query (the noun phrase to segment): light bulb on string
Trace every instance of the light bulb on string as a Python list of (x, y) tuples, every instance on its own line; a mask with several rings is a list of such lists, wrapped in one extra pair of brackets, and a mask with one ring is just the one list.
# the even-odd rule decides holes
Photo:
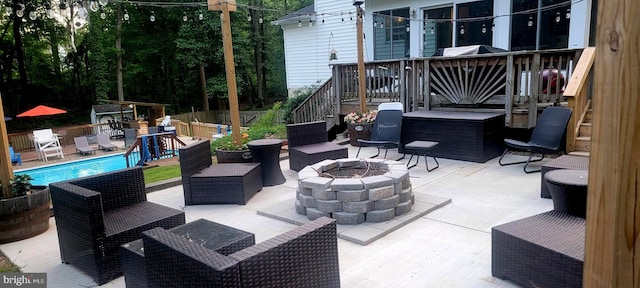
[(349, 12), (350, 16), (350, 22), (353, 23), (353, 16), (351, 12)]
[(465, 34), (465, 28), (463, 24), (460, 26), (460, 34), (463, 35)]
[(560, 12), (558, 12), (556, 13), (555, 22), (558, 23), (561, 21), (561, 16)]
[(380, 29), (384, 29), (384, 21), (380, 23)]
[(484, 24), (482, 24), (481, 32), (484, 34), (486, 34), (487, 30), (486, 25)]
[(124, 13), (123, 19), (126, 21), (129, 21), (130, 17), (130, 15), (129, 15), (127, 10), (125, 8)]
[(247, 21), (250, 22), (252, 21), (252, 18), (250, 13), (248, 13), (247, 16)]
[(199, 22), (200, 20), (201, 22), (204, 18), (204, 16), (202, 12), (200, 11), (198, 15)]
[(435, 31), (434, 27), (431, 27), (430, 30), (430, 34), (434, 34), (435, 32)]
[(106, 19), (106, 14), (102, 8), (101, 9), (100, 18), (104, 20)]
[(344, 22), (344, 16), (342, 11), (341, 14), (341, 21)]
[(188, 17), (185, 11), (184, 13), (183, 11), (183, 15), (182, 19), (185, 23), (186, 22), (188, 21)]
[(492, 33), (495, 29), (495, 23), (492, 23), (491, 29)]
[(93, 0), (89, 2), (89, 7), (92, 12), (95, 12), (99, 11), (99, 6), (100, 6), (97, 1)]
[(569, 9), (568, 7), (565, 15), (566, 19), (570, 19), (571, 17), (570, 7)]
[[(261, 25), (264, 21), (263, 17), (261, 14), (258, 20), (258, 21)], [(324, 22), (324, 19), (323, 20)]]
[(377, 21), (374, 21), (374, 22), (373, 26), (376, 27), (377, 27)]
[(298, 23), (298, 27), (302, 27), (302, 23), (300, 19), (299, 19)]
[(410, 26), (408, 23), (406, 26), (406, 32), (410, 32)]
[(104, 7), (105, 6), (108, 4), (108, 0), (98, 0), (99, 5)]
[(312, 20), (309, 20), (309, 22), (308, 26), (311, 27), (313, 26)]
[(533, 25), (533, 18), (534, 17), (530, 16), (529, 17), (527, 24), (528, 27), (532, 27)]
[(156, 18), (155, 13), (156, 12), (152, 11), (151, 10), (149, 19), (151, 22), (155, 22)]

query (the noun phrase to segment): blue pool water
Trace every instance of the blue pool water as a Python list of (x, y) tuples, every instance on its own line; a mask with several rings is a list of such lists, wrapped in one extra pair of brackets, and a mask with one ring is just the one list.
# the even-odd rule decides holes
[(34, 179), (31, 181), (32, 185), (47, 185), (50, 183), (72, 179), (80, 177), (98, 174), (126, 168), (126, 162), (123, 156), (125, 154), (115, 154), (106, 156), (91, 158), (83, 160), (63, 163), (29, 169), (19, 170), (14, 171), (14, 175), (27, 174)]

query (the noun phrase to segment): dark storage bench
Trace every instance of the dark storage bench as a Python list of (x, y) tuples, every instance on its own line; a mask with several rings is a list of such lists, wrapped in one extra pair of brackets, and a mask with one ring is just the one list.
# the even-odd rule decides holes
[(501, 155), (504, 149), (503, 134), (505, 123), (505, 115), (500, 113), (468, 112), (422, 111), (404, 113), (403, 119), (399, 152), (404, 153), (404, 145), (416, 141), (431, 141), (440, 143), (430, 151), (432, 156), (437, 157), (483, 163)]

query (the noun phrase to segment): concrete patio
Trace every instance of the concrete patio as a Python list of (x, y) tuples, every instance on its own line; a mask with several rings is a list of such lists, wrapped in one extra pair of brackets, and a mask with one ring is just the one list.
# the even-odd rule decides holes
[[(524, 174), (521, 165), (500, 167), (496, 158), (484, 163), (474, 163), (439, 158), (440, 168), (427, 173), (422, 158), (419, 166), (410, 170), (413, 192), (452, 199), (450, 203), (416, 219), (365, 246), (338, 238), (342, 287), (516, 287), (512, 283), (491, 277), (491, 227), (500, 224), (551, 210), (553, 206), (551, 199), (540, 199), (540, 173)], [(288, 169), (288, 160), (283, 160), (280, 164), (287, 180), (283, 185), (265, 187), (245, 205), (212, 205), (184, 206), (182, 186), (176, 186), (148, 194), (148, 200), (186, 211), (187, 222), (203, 218), (254, 233), (258, 243), (292, 229), (295, 225), (261, 215), (256, 212), (290, 200), (293, 208), (297, 183), (297, 173)], [(26, 240), (0, 245), (0, 249), (26, 272), (47, 272), (49, 287), (90, 287), (96, 285), (90, 278), (69, 265), (61, 264), (54, 218), (50, 218), (51, 225), (48, 231), (40, 235)], [(101, 287), (124, 287), (124, 278), (120, 277)], [(364, 148), (360, 155), (366, 157), (375, 154), (375, 148)], [(401, 155), (390, 151), (387, 159), (398, 159)], [(355, 156), (358, 147), (349, 147), (349, 156)]]

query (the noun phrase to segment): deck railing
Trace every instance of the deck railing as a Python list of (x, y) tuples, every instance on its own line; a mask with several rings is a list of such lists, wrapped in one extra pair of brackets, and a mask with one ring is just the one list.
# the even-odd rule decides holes
[(183, 141), (176, 137), (174, 133), (170, 132), (165, 132), (161, 133), (149, 134), (137, 138), (135, 142), (128, 148), (124, 155), (126, 161), (127, 167), (137, 166), (141, 166), (148, 162), (156, 160), (171, 158), (178, 155), (178, 149), (186, 145)]
[(294, 123), (307, 122), (325, 120), (328, 115), (334, 115), (336, 112), (336, 106), (337, 100), (335, 95), (334, 81), (330, 79), (324, 83), (303, 102), (298, 106), (292, 110), (293, 119)]
[[(110, 134), (112, 131), (108, 123), (102, 124), (92, 124), (71, 126), (52, 128), (54, 134), (58, 134), (58, 136), (62, 145), (70, 145), (74, 143), (72, 138), (94, 134)], [(25, 132), (7, 134), (9, 142), (16, 151), (21, 151), (35, 149), (33, 141), (30, 138), (34, 131), (27, 131)]]
[(567, 126), (566, 151), (568, 152), (575, 151), (575, 143), (578, 136), (580, 127), (586, 116), (590, 103), (591, 99), (588, 87), (590, 85), (593, 74), (592, 68), (595, 60), (595, 47), (585, 48), (576, 65), (573, 75), (570, 79), (564, 92), (564, 96), (567, 97), (568, 105), (573, 111), (573, 113)]
[[(562, 49), (558, 50), (531, 51), (449, 57), (435, 57), (369, 62), (365, 64), (367, 102), (399, 101), (404, 104), (406, 111), (438, 109), (482, 109), (503, 110), (506, 115), (506, 125), (515, 128), (530, 128), (535, 126), (539, 110), (548, 105), (555, 105), (563, 101), (563, 91), (573, 72), (582, 49)], [(333, 98), (341, 103), (358, 101), (358, 81), (357, 64), (335, 64), (332, 77), (335, 94)], [(320, 117), (310, 111), (312, 105), (301, 107), (299, 122), (313, 121), (309, 114)], [(315, 94), (326, 93), (323, 89)], [(310, 99), (318, 96), (314, 94)]]

